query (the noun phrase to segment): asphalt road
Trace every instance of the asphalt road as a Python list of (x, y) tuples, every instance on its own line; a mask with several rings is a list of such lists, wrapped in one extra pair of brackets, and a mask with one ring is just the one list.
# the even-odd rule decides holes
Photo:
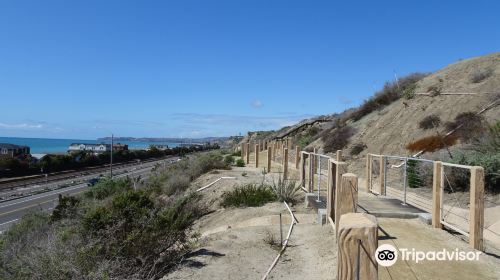
[[(87, 183), (81, 183), (68, 187), (21, 198), (0, 203), (0, 233), (9, 228), (12, 224), (16, 222), (26, 214), (35, 211), (51, 211), (57, 204), (59, 194), (68, 195), (76, 195), (85, 191), (87, 187)], [(134, 177), (148, 175), (154, 167), (157, 162), (133, 167), (129, 167), (126, 173), (124, 173), (114, 176), (114, 178), (119, 178), (127, 176)], [(170, 162), (176, 161), (176, 158), (170, 158)]]

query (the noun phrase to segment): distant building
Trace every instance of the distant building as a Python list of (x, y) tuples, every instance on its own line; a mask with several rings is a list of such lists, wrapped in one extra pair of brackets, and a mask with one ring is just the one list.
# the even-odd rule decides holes
[(11, 144), (5, 143), (0, 143), (0, 158), (12, 158), (25, 156), (30, 154), (30, 147)]
[(128, 145), (126, 144), (116, 143), (118, 144), (113, 144), (113, 151), (121, 151), (128, 150)]
[(111, 149), (111, 145), (102, 143), (103, 144), (98, 144), (78, 143), (73, 143), (69, 146), (68, 151), (69, 153), (76, 152), (80, 152), (84, 151), (96, 153), (101, 153), (112, 150)]
[(169, 146), (167, 145), (157, 144), (159, 145), (150, 145), (150, 147), (146, 150), (150, 150), (152, 148), (156, 148), (158, 150), (163, 150), (161, 151), (169, 149)]
[(32, 158), (36, 161), (40, 161), (42, 159), (46, 156), (48, 155), (46, 154), (42, 154), (39, 153), (35, 154), (31, 154)]

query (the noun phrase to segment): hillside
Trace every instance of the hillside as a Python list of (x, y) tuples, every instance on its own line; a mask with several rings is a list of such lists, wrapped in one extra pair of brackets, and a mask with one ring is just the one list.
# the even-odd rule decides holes
[[(317, 118), (326, 121), (314, 122), (314, 120), (306, 120), (294, 126), (285, 128), (271, 134), (251, 134), (242, 141), (253, 140), (263, 138), (267, 139), (285, 136), (293, 138), (295, 143), (301, 144), (306, 150), (317, 148), (321, 152), (332, 152), (325, 148), (324, 139), (335, 133), (335, 127), (346, 125), (352, 127), (352, 135), (343, 149), (347, 157), (354, 146), (365, 146), (362, 152), (355, 157), (364, 156), (365, 152), (399, 155), (407, 155), (411, 154), (406, 148), (407, 144), (423, 137), (432, 135), (443, 134), (447, 133), (446, 122), (452, 122), (459, 113), (472, 112), (477, 112), (500, 98), (500, 53), (495, 53), (490, 55), (463, 60), (448, 66), (419, 80), (411, 86), (411, 95), (399, 98), (388, 105), (380, 106), (372, 112), (363, 116), (357, 120), (353, 117), (359, 108), (350, 109), (340, 114), (334, 114)], [(498, 104), (482, 114), (486, 122), (492, 124), (500, 120), (500, 108)], [(430, 129), (423, 129), (419, 127), (420, 121), (429, 115), (436, 115), (440, 120), (440, 126)], [(432, 157), (446, 156), (446, 153), (435, 153)], [(401, 86), (396, 81), (393, 86)]]

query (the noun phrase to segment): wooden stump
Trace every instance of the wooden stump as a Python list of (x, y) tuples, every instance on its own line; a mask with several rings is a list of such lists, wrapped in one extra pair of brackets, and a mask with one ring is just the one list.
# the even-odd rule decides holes
[(337, 246), (338, 246), (337, 269), (337, 280), (354, 280), (357, 278), (358, 264), (358, 254), (359, 256), (359, 279), (364, 280), (378, 280), (378, 266), (375, 257), (375, 253), (378, 246), (378, 224), (376, 218), (371, 215), (363, 213), (350, 213), (341, 216), (339, 223), (339, 232)]

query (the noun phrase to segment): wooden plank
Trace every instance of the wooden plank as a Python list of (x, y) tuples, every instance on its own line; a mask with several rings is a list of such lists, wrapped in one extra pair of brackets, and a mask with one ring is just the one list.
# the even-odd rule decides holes
[(352, 280), (357, 279), (358, 263), (358, 255), (359, 257), (359, 279), (366, 280), (378, 280), (378, 265), (374, 258), (376, 250), (378, 246), (378, 222), (374, 216), (364, 213), (350, 213), (342, 215), (339, 222), (339, 230), (337, 246), (338, 247), (337, 266), (337, 280)]
[(481, 166), (476, 166), (471, 169), (470, 186), (470, 206), (469, 243), (471, 247), (477, 250), (483, 250), (483, 238), (484, 216), (484, 170)]

